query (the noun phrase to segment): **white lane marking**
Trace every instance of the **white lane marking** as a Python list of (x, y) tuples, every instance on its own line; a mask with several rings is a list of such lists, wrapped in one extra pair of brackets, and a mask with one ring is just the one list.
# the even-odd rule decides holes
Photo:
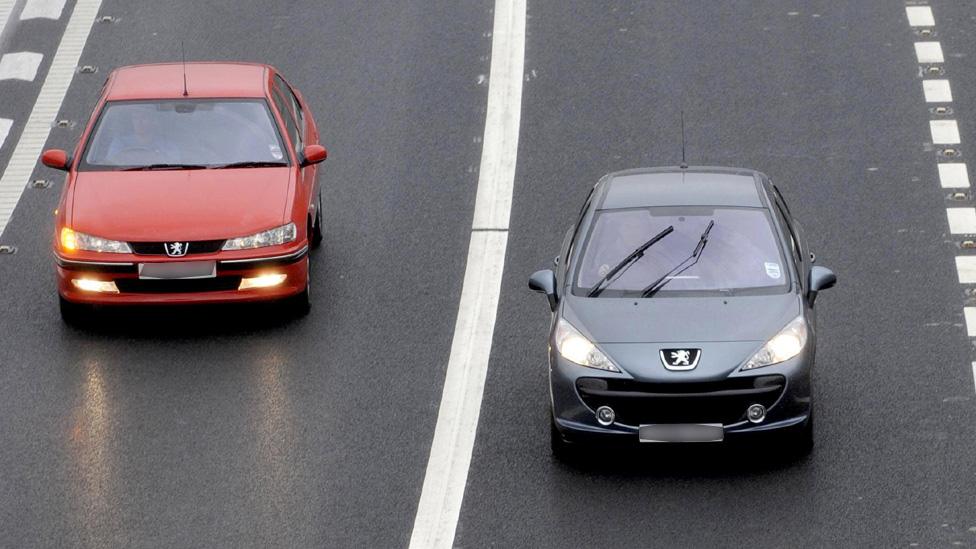
[(12, 12), (13, 8), (16, 3), (16, 0), (0, 0), (0, 35), (2, 37), (3, 31), (10, 16)]
[(955, 256), (958, 276), (960, 284), (969, 284), (976, 283), (976, 256)]
[(930, 127), (933, 144), (960, 144), (960, 136), (956, 120), (930, 120)]
[(920, 63), (944, 63), (944, 58), (940, 42), (934, 41), (928, 42), (915, 42), (915, 49), (919, 64)]
[(505, 257), (519, 133), (525, 41), (526, 0), (495, 0), (487, 111), (477, 194), (464, 279), (450, 355), (431, 449), (410, 542), (410, 548), (450, 548), (453, 543), (467, 479), (480, 411), (491, 348)]
[(65, 4), (65, 0), (28, 0), (21, 12), (19, 19), (24, 20), (39, 18), (43, 18), (56, 20), (60, 18)]
[(50, 132), (52, 122), (58, 114), (101, 4), (101, 0), (77, 0), (33, 109), (7, 167), (0, 178), (0, 235), (1, 237), (13, 211), (37, 163), (38, 158)]
[(972, 364), (974, 383), (975, 386), (976, 384), (976, 362), (973, 362)]
[(934, 79), (930, 80), (923, 80), (923, 89), (926, 101), (932, 103), (939, 103), (952, 102), (952, 95), (949, 81), (945, 79)]
[(13, 120), (10, 119), (0, 118), (0, 147), (1, 149), (9, 132), (13, 124)]
[(976, 234), (976, 209), (972, 208), (947, 208), (947, 217), (951, 234)]
[(5, 54), (0, 59), (0, 80), (6, 80), (13, 79), (29, 81), (33, 81), (36, 75), (39, 66), (43, 59), (43, 54), (34, 52), (18, 52)]
[(946, 188), (968, 188), (970, 185), (967, 165), (964, 163), (939, 163), (938, 167), (941, 187)]
[(967, 329), (967, 334), (971, 337), (976, 337), (976, 307), (965, 307), (964, 312)]
[(935, 26), (934, 17), (930, 6), (906, 6), (906, 12), (911, 27)]

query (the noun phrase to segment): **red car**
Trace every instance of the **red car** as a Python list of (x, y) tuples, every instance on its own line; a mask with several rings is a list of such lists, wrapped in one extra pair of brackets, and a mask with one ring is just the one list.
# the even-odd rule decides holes
[(207, 303), (285, 300), (293, 311), (303, 315), (309, 308), (309, 250), (322, 240), (321, 201), (316, 165), (326, 158), (313, 117), (304, 99), (272, 66), (240, 63), (179, 63), (123, 67), (111, 73), (74, 154), (55, 149), (43, 152), (44, 165), (69, 172), (56, 214), (54, 248), (62, 317), (73, 322), (92, 305)]

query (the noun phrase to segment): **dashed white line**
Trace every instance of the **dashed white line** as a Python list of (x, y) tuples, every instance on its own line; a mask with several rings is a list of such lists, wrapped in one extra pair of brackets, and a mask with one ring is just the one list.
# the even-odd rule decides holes
[(934, 41), (930, 41), (928, 42), (916, 42), (914, 44), (917, 57), (919, 63), (944, 63), (944, 57), (940, 42)]
[(14, 79), (18, 80), (33, 81), (36, 76), (38, 68), (43, 59), (43, 54), (34, 52), (17, 52), (5, 54), (0, 58), (0, 80), (9, 80)]
[(452, 547), (463, 498), (479, 417), (490, 354), (506, 250), (519, 132), (525, 40), (526, 0), (496, 0), (495, 4), (486, 120), (472, 231), (458, 313), (434, 435), (410, 543), (411, 549)]
[(976, 337), (976, 307), (964, 307), (964, 313), (967, 330), (967, 334), (971, 337)]
[(976, 255), (972, 256), (957, 256), (956, 259), (957, 272), (960, 284), (971, 284), (976, 283)]
[(976, 234), (976, 209), (971, 208), (947, 208), (947, 216), (951, 234)]
[(10, 119), (0, 118), (0, 147), (1, 149), (9, 132), (13, 124), (13, 120)]
[(4, 29), (16, 2), (16, 0), (0, 0), (0, 36), (2, 36)]
[(3, 232), (37, 163), (38, 158), (50, 132), (52, 122), (57, 115), (74, 74), (81, 54), (101, 5), (101, 0), (77, 0), (36, 102), (6, 169), (0, 178), (0, 237)]
[(39, 18), (43, 18), (56, 20), (60, 18), (65, 4), (65, 0), (28, 0), (21, 12), (19, 19), (24, 20)]
[(960, 136), (956, 120), (930, 120), (930, 128), (933, 144), (960, 144)]
[(944, 103), (952, 101), (952, 95), (949, 81), (944, 79), (923, 80), (923, 89), (926, 101), (930, 103)]
[(935, 23), (931, 7), (927, 6), (906, 6), (906, 12), (910, 26), (917, 27), (934, 26)]
[(970, 185), (968, 173), (968, 169), (965, 163), (939, 163), (938, 168), (941, 188), (968, 188)]

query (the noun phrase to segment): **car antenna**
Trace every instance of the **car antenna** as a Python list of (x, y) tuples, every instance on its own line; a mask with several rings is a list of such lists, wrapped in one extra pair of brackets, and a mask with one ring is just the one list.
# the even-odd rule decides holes
[(184, 86), (182, 95), (187, 98), (188, 94), (187, 83), (186, 71), (185, 50), (184, 43), (181, 39), (182, 66), (183, 68), (183, 86)]
[(682, 169), (687, 169), (688, 167), (686, 160), (686, 148), (685, 135), (684, 124), (683, 109), (680, 112), (681, 138), (681, 151), (682, 155), (680, 167)]

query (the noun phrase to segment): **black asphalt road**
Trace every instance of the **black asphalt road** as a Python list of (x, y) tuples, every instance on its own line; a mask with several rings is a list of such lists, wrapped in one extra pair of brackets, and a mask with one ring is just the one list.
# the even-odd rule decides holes
[[(551, 1), (529, 0), (521, 137), (508, 254), (482, 413), (455, 544), (464, 547), (923, 546), (976, 545), (976, 400), (970, 364), (975, 352), (962, 324), (965, 299), (952, 258), (961, 253), (945, 222), (946, 195), (939, 186), (910, 29), (901, 2)], [(110, 314), (89, 329), (65, 328), (58, 318), (49, 244), (59, 186), (26, 192), (1, 240), (20, 249), (0, 263), (0, 547), (398, 547), (409, 541), (436, 417), (462, 282), (481, 148), (492, 30), (492, 0), (461, 2), (138, 2), (106, 0), (101, 11), (118, 22), (96, 25), (80, 62), (99, 66), (99, 74), (75, 76), (60, 117), (83, 122), (109, 69), (117, 65), (178, 59), (182, 39), (189, 59), (266, 61), (279, 67), (310, 101), (330, 156), (321, 173), (326, 190), (327, 241), (314, 258), (313, 313), (303, 320), (283, 322), (263, 307)], [(772, 176), (805, 226), (810, 248), (839, 275), (839, 286), (821, 297), (816, 395), (817, 449), (798, 464), (770, 458), (768, 450), (596, 453), (578, 467), (557, 463), (549, 456), (545, 354), (546, 304), (524, 285), (530, 272), (548, 265), (590, 186), (606, 171), (679, 161), (679, 113), (685, 111), (690, 162), (754, 167)], [(972, 5), (933, 1), (968, 161), (976, 134), (976, 40)], [(46, 54), (42, 78), (65, 20), (34, 29), (23, 23), (2, 38), (3, 52), (27, 43)], [(41, 80), (32, 85), (0, 83), (0, 108), (26, 118)], [(53, 130), (48, 146), (72, 147), (81, 127)], [(22, 117), (0, 153), (4, 166), (23, 125)], [(61, 178), (43, 167), (37, 177)]]

